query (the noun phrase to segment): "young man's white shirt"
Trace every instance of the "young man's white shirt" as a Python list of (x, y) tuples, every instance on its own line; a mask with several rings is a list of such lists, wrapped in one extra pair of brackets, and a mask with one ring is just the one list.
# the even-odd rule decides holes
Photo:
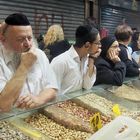
[(87, 57), (83, 58), (80, 60), (79, 56), (73, 46), (71, 46), (71, 48), (67, 51), (60, 55), (56, 57), (52, 60), (51, 65), (56, 75), (56, 77), (58, 84), (60, 91), (59, 89), (59, 94), (63, 94), (74, 91), (79, 90), (83, 88), (85, 89), (89, 89), (92, 87), (95, 82), (96, 78), (96, 68), (94, 65), (94, 71), (91, 77), (90, 78), (88, 72), (87, 74), (88, 66), (88, 59)]

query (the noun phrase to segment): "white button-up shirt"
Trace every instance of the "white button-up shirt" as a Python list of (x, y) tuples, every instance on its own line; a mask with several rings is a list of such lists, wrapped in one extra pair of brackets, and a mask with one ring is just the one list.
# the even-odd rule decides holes
[(60, 91), (59, 89), (59, 94), (63, 94), (74, 91), (82, 89), (82, 88), (89, 89), (92, 87), (96, 79), (96, 69), (94, 65), (94, 68), (95, 70), (92, 76), (90, 78), (89, 75), (87, 72), (88, 67), (87, 66), (88, 61), (87, 57), (86, 57), (81, 60), (80, 60), (79, 56), (73, 46), (71, 46), (71, 48), (67, 51), (60, 55), (54, 58), (51, 63), (53, 69), (56, 75), (57, 80), (58, 84)]
[[(44, 52), (36, 48), (35, 47), (35, 52), (37, 56), (37, 59), (35, 63), (30, 70), (27, 76), (25, 84), (24, 84), (20, 95), (24, 95), (30, 93), (31, 93), (34, 95), (38, 95), (43, 89), (50, 88), (58, 89), (58, 88), (55, 75)], [(9, 54), (3, 47), (4, 46), (0, 46), (0, 90), (1, 92), (4, 88), (6, 84), (12, 77), (16, 70), (16, 66), (15, 65), (12, 61), (13, 54)], [(17, 84), (16, 82), (15, 84)]]

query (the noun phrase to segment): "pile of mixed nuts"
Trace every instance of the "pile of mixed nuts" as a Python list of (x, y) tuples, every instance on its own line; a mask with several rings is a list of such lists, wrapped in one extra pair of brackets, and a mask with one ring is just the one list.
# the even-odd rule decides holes
[(59, 124), (58, 124), (52, 120), (41, 114), (35, 114), (25, 119), (25, 121), (35, 128), (37, 129), (48, 136), (53, 140), (84, 140), (90, 137), (91, 135), (91, 133), (83, 132), (70, 129), (66, 128), (63, 126)]
[(9, 122), (5, 121), (0, 121), (0, 140), (31, 140), (31, 138), (30, 138), (27, 136), (26, 136), (21, 132), (14, 128), (12, 128), (14, 127), (10, 125)]

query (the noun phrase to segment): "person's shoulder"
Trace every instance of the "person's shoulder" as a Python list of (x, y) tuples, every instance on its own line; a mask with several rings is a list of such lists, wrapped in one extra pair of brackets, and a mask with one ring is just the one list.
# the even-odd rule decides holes
[(125, 45), (121, 44), (119, 44), (120, 49), (122, 50), (126, 50), (127, 48)]
[(42, 61), (48, 59), (45, 53), (43, 53), (45, 52), (38, 48), (35, 48), (35, 52), (37, 56), (38, 59)]
[(52, 59), (62, 59), (66, 60), (67, 59), (69, 55), (68, 56), (68, 51), (65, 52), (59, 55)]
[(56, 47), (56, 48), (60, 47), (63, 48), (63, 47), (67, 49), (69, 49), (71, 46), (67, 40), (63, 40), (56, 42), (50, 46), (48, 46), (50, 50), (52, 47), (52, 49)]
[(96, 64), (103, 64), (108, 62), (103, 58), (100, 56), (96, 59)]
[(53, 58), (52, 63), (67, 63), (68, 60), (69, 62), (69, 52), (67, 51)]
[(95, 65), (98, 69), (98, 67), (110, 67), (111, 65), (111, 61), (107, 61), (107, 60), (101, 57), (97, 58), (97, 59), (95, 63)]
[(36, 48), (35, 47), (35, 52), (39, 55), (45, 55), (44, 51), (40, 50), (42, 49)]
[(119, 45), (121, 55), (123, 53), (127, 53), (127, 47), (121, 44), (122, 45)]
[(71, 46), (68, 40), (66, 39), (65, 39), (61, 41), (62, 43), (68, 46)]

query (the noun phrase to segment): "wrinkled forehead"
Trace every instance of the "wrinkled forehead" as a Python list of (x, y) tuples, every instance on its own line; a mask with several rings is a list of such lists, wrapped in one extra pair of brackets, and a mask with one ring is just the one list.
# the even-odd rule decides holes
[(14, 26), (8, 25), (6, 24), (3, 29), (2, 32), (3, 35), (8, 35), (13, 36), (14, 34), (14, 36), (22, 34), (26, 35), (29, 34), (27, 35), (32, 35), (32, 30), (31, 26)]
[(29, 31), (32, 32), (32, 30), (31, 26), (14, 26), (8, 25), (8, 29), (11, 31), (15, 31), (16, 33), (16, 31), (23, 32)]
[(33, 35), (31, 26), (14, 26), (8, 25), (7, 30), (6, 28), (5, 34), (8, 38), (9, 35), (11, 38), (24, 37), (30, 36), (31, 38)]

